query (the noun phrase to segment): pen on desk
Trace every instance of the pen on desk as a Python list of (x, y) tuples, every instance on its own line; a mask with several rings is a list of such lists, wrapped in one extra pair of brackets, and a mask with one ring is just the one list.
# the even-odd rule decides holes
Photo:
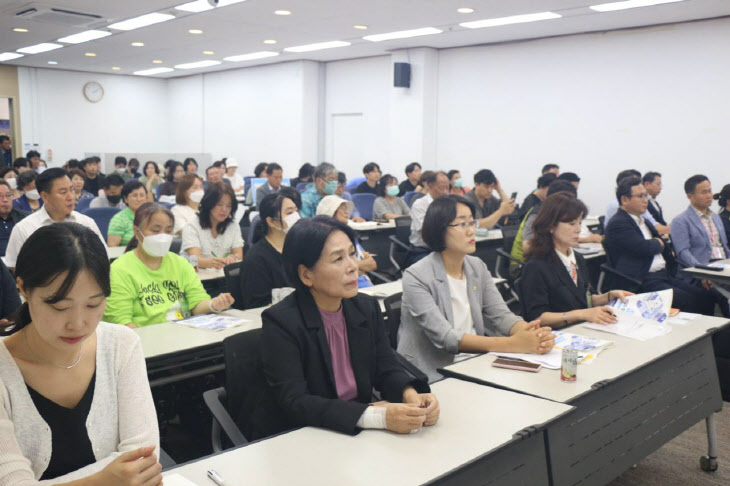
[(212, 470), (207, 470), (207, 474), (208, 478), (212, 480), (214, 482), (219, 486), (225, 486), (225, 484), (224, 480), (216, 471), (211, 469)]

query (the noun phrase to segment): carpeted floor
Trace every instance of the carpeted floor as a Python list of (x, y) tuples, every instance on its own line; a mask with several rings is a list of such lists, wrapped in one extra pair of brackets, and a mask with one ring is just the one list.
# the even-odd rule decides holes
[(707, 454), (707, 439), (705, 421), (700, 422), (673, 440), (612, 482), (611, 486), (730, 486), (730, 407), (727, 403), (725, 408), (716, 415), (716, 424), (718, 443), (718, 457), (719, 469), (713, 473), (707, 473), (701, 470), (699, 464), (700, 457)]

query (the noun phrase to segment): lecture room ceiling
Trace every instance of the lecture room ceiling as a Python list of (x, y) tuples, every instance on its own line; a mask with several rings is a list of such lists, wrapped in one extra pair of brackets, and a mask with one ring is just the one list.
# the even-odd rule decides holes
[[(730, 0), (687, 0), (647, 7), (601, 12), (588, 8), (611, 0), (222, 0), (237, 3), (207, 9), (207, 0), (198, 0), (182, 10), (175, 8), (186, 4), (186, 0), (50, 0), (46, 1), (0, 0), (0, 57), (18, 55), (17, 50), (44, 43), (53, 43), (64, 47), (3, 61), (4, 64), (125, 75), (152, 69), (166, 68), (173, 70), (152, 76), (166, 78), (302, 59), (328, 61), (382, 55), (400, 49), (419, 47), (445, 48), (646, 26), (720, 17), (730, 15)], [(468, 22), (538, 13), (551, 12), (560, 16), (547, 20), (472, 29), (459, 25)], [(438, 29), (441, 33), (372, 43), (362, 37), (427, 27)], [(116, 23), (151, 13), (165, 14), (169, 20), (133, 30), (122, 30), (110, 27)], [(307, 52), (289, 52), (287, 48), (331, 41), (344, 41), (351, 45)], [(106, 37), (76, 44), (57, 40), (91, 30)], [(224, 58), (267, 52), (273, 57), (234, 62)], [(220, 64), (188, 69), (174, 67), (202, 61), (214, 61)], [(474, 10), (462, 14), (458, 9)]]

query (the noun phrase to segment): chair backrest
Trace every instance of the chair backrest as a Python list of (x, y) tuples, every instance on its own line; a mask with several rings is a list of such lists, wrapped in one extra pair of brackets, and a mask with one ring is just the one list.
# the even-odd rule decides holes
[(260, 220), (261, 219), (259, 214), (256, 214), (251, 220), (247, 235), (247, 243), (253, 244), (253, 238), (256, 226), (257, 226)]
[(160, 202), (161, 205), (169, 209), (171, 209), (177, 204), (173, 203)]
[(244, 181), (244, 194), (247, 195), (251, 185), (251, 180), (255, 178), (255, 176), (245, 176), (243, 177)]
[(182, 238), (176, 237), (178, 238), (173, 238), (170, 249), (170, 252), (177, 253), (175, 254), (180, 254), (182, 243)]
[(109, 223), (113, 216), (121, 210), (119, 208), (103, 207), (98, 208), (87, 208), (82, 214), (86, 215), (94, 220), (106, 242)]
[[(226, 407), (229, 413), (246, 438), (261, 437), (261, 430), (269, 431), (280, 428), (280, 424), (274, 422), (273, 418), (280, 416), (276, 403), (269, 392), (261, 361), (260, 348), (262, 330), (259, 328), (229, 336), (223, 342), (227, 402)], [(262, 416), (251, 417), (259, 407), (271, 411), (266, 417), (272, 417), (271, 422), (263, 423), (266, 418)]]
[(411, 200), (416, 193), (415, 191), (408, 191), (404, 194), (403, 198), (406, 203), (410, 208), (411, 205)]
[(161, 182), (157, 185), (156, 190), (156, 200), (159, 200), (163, 182)]
[(401, 319), (402, 292), (392, 295), (384, 300), (384, 304), (386, 311), (386, 315), (387, 319), (386, 328), (392, 348), (397, 349), (398, 330), (400, 325)]
[(373, 208), (374, 202), (377, 196), (373, 194), (365, 193), (360, 194), (352, 194), (352, 200), (359, 213), (361, 217), (367, 220), (372, 220), (373, 212)]
[(305, 191), (311, 182), (299, 182), (296, 186), (296, 190), (301, 193)]
[(412, 218), (409, 216), (403, 216), (395, 219), (395, 234), (396, 238), (406, 245), (410, 245), (411, 224)]
[(240, 303), (241, 299), (240, 274), (242, 266), (242, 262), (235, 262), (224, 267), (224, 272), (227, 291), (229, 292), (234, 299), (234, 302)]
[(78, 200), (75, 211), (83, 213), (86, 209), (88, 209), (91, 202), (91, 201), (95, 199), (96, 198), (87, 197), (79, 200)]
[(360, 184), (366, 180), (367, 179), (363, 176), (352, 179), (350, 179), (346, 184), (346, 189), (349, 193), (350, 192)]
[(510, 253), (515, 239), (519, 231), (519, 224), (515, 225), (509, 226), (503, 226), (501, 229), (503, 237), (503, 248), (506, 252)]
[(598, 230), (597, 230), (599, 234), (603, 235), (605, 231), (605, 215), (601, 215), (598, 219), (599, 223), (598, 226)]

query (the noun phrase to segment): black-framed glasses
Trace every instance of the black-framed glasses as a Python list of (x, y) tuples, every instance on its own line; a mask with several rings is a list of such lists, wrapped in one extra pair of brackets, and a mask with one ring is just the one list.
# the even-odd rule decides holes
[(475, 228), (475, 229), (479, 228), (479, 221), (477, 220), (472, 220), (470, 221), (457, 223), (447, 225), (450, 227), (454, 227), (458, 228), (462, 230), (466, 230), (469, 228)]

